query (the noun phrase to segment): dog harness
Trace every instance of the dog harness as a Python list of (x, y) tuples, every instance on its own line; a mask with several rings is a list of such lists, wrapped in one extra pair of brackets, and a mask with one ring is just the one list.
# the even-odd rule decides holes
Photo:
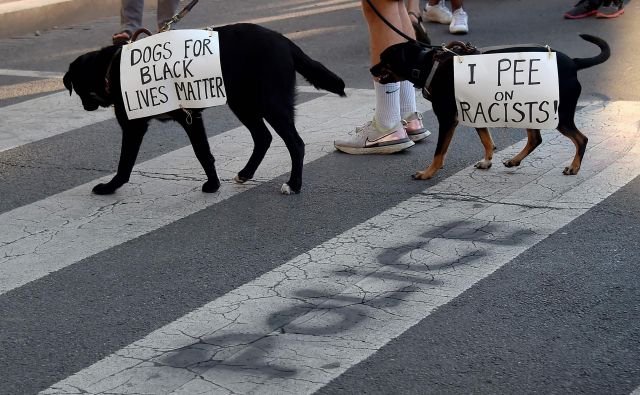
[(453, 41), (446, 45), (444, 45), (435, 53), (434, 58), (433, 65), (424, 85), (422, 88), (423, 97), (431, 101), (431, 83), (439, 66), (445, 61), (450, 59), (454, 56), (477, 54), (481, 53), (477, 48), (468, 43), (464, 43), (460, 41)]
[[(431, 99), (431, 83), (439, 66), (445, 61), (450, 59), (454, 56), (468, 55), (487, 54), (501, 51), (508, 48), (514, 52), (518, 52), (522, 49), (541, 48), (551, 51), (550, 47), (537, 44), (522, 44), (484, 47), (479, 49), (468, 43), (464, 43), (460, 41), (453, 41), (437, 50), (434, 58), (433, 65), (422, 89), (423, 97), (429, 100)], [(412, 73), (415, 78), (421, 72), (415, 68)]]

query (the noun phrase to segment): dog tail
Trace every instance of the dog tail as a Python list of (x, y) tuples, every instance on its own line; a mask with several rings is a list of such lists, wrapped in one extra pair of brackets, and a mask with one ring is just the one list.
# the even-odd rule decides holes
[(585, 34), (580, 34), (581, 38), (596, 45), (600, 48), (601, 52), (600, 54), (594, 57), (590, 58), (574, 58), (573, 60), (577, 66), (577, 70), (588, 68), (602, 63), (609, 59), (611, 53), (610, 48), (606, 41), (597, 37), (591, 35)]
[(294, 43), (290, 41), (291, 52), (294, 62), (295, 70), (299, 73), (311, 84), (316, 88), (325, 90), (336, 94), (340, 96), (346, 96), (345, 90), (345, 84), (342, 79), (319, 62), (314, 60), (307, 55)]

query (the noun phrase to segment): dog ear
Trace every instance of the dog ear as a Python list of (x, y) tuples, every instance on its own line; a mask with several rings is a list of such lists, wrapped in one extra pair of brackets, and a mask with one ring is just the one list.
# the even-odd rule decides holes
[(70, 73), (70, 71), (69, 71), (64, 75), (63, 79), (63, 83), (65, 87), (69, 90), (70, 94), (71, 96), (73, 92), (73, 88), (72, 79)]

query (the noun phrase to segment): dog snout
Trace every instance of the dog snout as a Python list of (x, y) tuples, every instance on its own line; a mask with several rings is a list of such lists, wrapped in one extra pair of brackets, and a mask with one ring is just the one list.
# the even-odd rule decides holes
[(83, 100), (82, 104), (84, 109), (87, 111), (94, 111), (98, 109), (100, 105), (95, 102), (91, 101), (87, 101)]

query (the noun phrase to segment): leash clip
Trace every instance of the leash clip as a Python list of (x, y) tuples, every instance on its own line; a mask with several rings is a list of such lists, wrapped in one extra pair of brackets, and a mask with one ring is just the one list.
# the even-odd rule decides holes
[(180, 105), (180, 109), (186, 113), (186, 118), (185, 120), (188, 125), (192, 125), (192, 111)]
[(448, 52), (458, 57), (459, 64), (463, 62), (463, 56), (460, 55), (454, 51), (450, 49), (443, 43), (441, 48), (442, 48), (443, 51)]

